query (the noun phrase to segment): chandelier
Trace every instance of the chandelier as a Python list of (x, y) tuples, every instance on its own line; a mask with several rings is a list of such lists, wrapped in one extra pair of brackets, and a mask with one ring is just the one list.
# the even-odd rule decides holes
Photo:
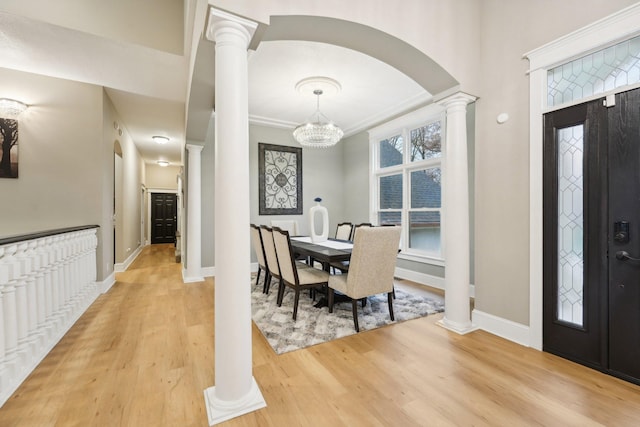
[(315, 113), (304, 123), (296, 127), (293, 132), (294, 137), (303, 147), (322, 148), (331, 147), (337, 143), (343, 136), (343, 131), (331, 121), (326, 116), (320, 112), (319, 105), (319, 97), (323, 94), (323, 90), (319, 89), (314, 89), (313, 94), (317, 96), (317, 107)]

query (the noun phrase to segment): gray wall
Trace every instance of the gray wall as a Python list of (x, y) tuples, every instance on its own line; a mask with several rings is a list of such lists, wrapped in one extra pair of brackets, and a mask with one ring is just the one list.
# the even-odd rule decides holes
[(344, 206), (344, 219), (355, 224), (358, 223), (369, 222), (369, 201), (370, 203), (369, 184), (370, 179), (369, 172), (369, 137), (367, 132), (362, 132), (347, 138), (340, 142), (342, 150), (344, 166), (343, 170), (344, 182), (343, 186), (344, 190), (343, 204)]
[(333, 147), (325, 149), (309, 149), (305, 147), (302, 151), (303, 165), (302, 169), (303, 177), (303, 214), (282, 216), (278, 215), (259, 215), (258, 192), (258, 143), (293, 146), (299, 147), (298, 143), (292, 137), (291, 130), (270, 128), (268, 127), (252, 125), (249, 132), (250, 148), (250, 161), (251, 221), (256, 224), (264, 224), (269, 225), (271, 220), (278, 219), (292, 219), (298, 221), (299, 233), (304, 234), (309, 234), (308, 214), (309, 208), (315, 205), (314, 198), (322, 197), (322, 205), (326, 207), (329, 213), (330, 229), (329, 235), (334, 235), (337, 224), (345, 220), (344, 199), (343, 164), (342, 149), (340, 143)]
[[(635, 2), (631, 0), (590, 1), (576, 0), (555, 1), (551, 0), (524, 1), (484, 0), (482, 9), (481, 46), (482, 59), (477, 70), (478, 75), (482, 76), (478, 92), (473, 94), (480, 97), (477, 102), (476, 186), (476, 249), (475, 256), (476, 274), (475, 279), (476, 309), (525, 325), (529, 324), (529, 95), (528, 61), (522, 59), (523, 54), (554, 40)], [(496, 116), (503, 112), (509, 113), (511, 119), (502, 125), (496, 124)]]
[[(110, 108), (102, 87), (0, 68), (0, 92), (4, 96), (16, 98), (31, 106), (19, 119), (19, 179), (0, 179), (0, 191), (3, 207), (0, 211), (0, 232), (2, 236), (89, 224), (99, 224), (97, 256), (97, 279), (102, 281), (113, 272), (113, 226), (112, 222), (113, 204), (114, 167), (113, 146), (116, 138), (112, 124), (116, 114)], [(131, 209), (137, 217), (128, 229), (127, 245), (134, 248), (140, 236), (139, 202), (137, 198)], [(134, 170), (129, 174), (134, 182), (124, 182), (131, 187), (131, 194), (137, 194), (140, 188), (140, 171), (134, 150), (132, 160)]]

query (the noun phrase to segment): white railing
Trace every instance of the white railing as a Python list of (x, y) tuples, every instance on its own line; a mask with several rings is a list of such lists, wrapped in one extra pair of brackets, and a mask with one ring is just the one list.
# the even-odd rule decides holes
[(96, 281), (96, 268), (97, 226), (84, 226), (0, 239), (0, 407), (4, 403), (98, 296)]

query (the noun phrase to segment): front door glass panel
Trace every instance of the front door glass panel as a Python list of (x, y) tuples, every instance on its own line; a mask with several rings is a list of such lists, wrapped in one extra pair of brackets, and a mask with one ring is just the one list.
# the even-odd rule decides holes
[(558, 188), (558, 226), (557, 235), (558, 253), (557, 319), (566, 322), (583, 327), (584, 290), (584, 250), (583, 239), (584, 227), (583, 204), (583, 157), (584, 151), (583, 124), (557, 130), (558, 150), (557, 156), (558, 162), (558, 174), (557, 178)]

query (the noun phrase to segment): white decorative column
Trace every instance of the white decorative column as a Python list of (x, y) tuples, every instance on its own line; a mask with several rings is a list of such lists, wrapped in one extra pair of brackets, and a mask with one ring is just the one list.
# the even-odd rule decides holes
[(445, 216), (444, 220), (445, 294), (445, 314), (439, 324), (462, 335), (475, 329), (471, 322), (470, 311), (470, 254), (468, 164), (467, 147), (466, 106), (477, 98), (460, 92), (442, 100), (438, 103), (446, 108), (445, 158), (444, 159), (444, 200)]
[(215, 42), (215, 272), (215, 386), (204, 391), (210, 426), (266, 406), (265, 402), (252, 374), (251, 313), (250, 284), (250, 212), (249, 189), (248, 82), (247, 48), (257, 24), (211, 8), (207, 38)]
[(183, 281), (187, 283), (203, 281), (201, 259), (201, 199), (202, 195), (201, 190), (201, 152), (204, 146), (188, 144), (186, 146), (188, 153), (188, 175), (187, 190), (188, 194), (187, 201), (188, 205), (186, 271), (183, 275)]

